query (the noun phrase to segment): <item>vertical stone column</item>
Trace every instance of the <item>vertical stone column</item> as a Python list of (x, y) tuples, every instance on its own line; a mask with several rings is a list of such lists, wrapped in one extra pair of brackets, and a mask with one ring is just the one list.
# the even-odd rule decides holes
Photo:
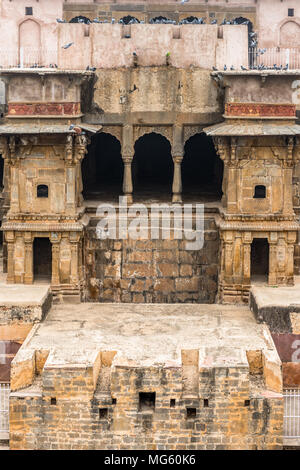
[(224, 245), (225, 251), (225, 259), (224, 274), (224, 278), (227, 283), (232, 283), (233, 257), (233, 242), (231, 241), (227, 241), (227, 239)]
[(172, 202), (174, 203), (178, 202), (182, 202), (182, 179), (181, 166), (184, 155), (184, 146), (183, 127), (178, 125), (174, 125), (173, 128), (172, 154), (174, 165), (173, 181), (172, 190)]
[(33, 246), (31, 233), (25, 233), (24, 242), (25, 240), (25, 266), (24, 283), (27, 284), (32, 284), (33, 282)]
[(123, 194), (127, 197), (127, 201), (130, 205), (133, 201), (133, 195), (132, 197), (133, 192), (132, 171), (132, 164), (134, 153), (134, 147), (133, 143), (134, 139), (133, 134), (133, 126), (129, 124), (123, 125), (122, 134), (122, 158), (124, 163), (123, 186)]
[(172, 189), (172, 202), (174, 203), (178, 202), (182, 202), (182, 183), (181, 166), (183, 158), (183, 156), (173, 156), (174, 168), (173, 184)]
[(268, 284), (273, 286), (277, 284), (277, 246), (275, 242), (270, 242), (269, 245), (269, 275)]
[(54, 242), (52, 240), (52, 279), (51, 281), (52, 285), (58, 285), (60, 284), (59, 267), (60, 243), (57, 241)]
[(286, 215), (290, 215), (294, 214), (293, 203), (293, 169), (291, 165), (285, 165), (283, 172), (284, 177), (283, 178), (284, 193), (283, 196), (283, 206), (284, 214)]
[(83, 199), (82, 193), (83, 187), (82, 180), (81, 163), (83, 159), (87, 152), (87, 146), (90, 142), (84, 134), (75, 137), (74, 156), (74, 163), (75, 165), (74, 170), (75, 174), (74, 181), (74, 193), (75, 207), (82, 205)]
[(243, 281), (245, 285), (250, 285), (251, 281), (251, 244), (246, 242), (244, 245), (243, 250), (243, 264), (244, 270), (243, 277)]
[(287, 253), (286, 272), (286, 280), (288, 285), (294, 285), (294, 244), (288, 242), (287, 249)]
[(122, 156), (122, 157), (124, 164), (123, 188), (123, 193), (127, 198), (127, 202), (128, 204), (132, 204), (133, 200), (133, 196), (132, 195), (133, 191), (132, 174), (132, 163), (133, 157), (127, 156)]
[(76, 210), (76, 165), (68, 162), (66, 168), (66, 213), (69, 215), (74, 215)]
[(78, 283), (79, 266), (78, 259), (78, 243), (76, 242), (71, 242), (71, 282), (73, 285)]
[(18, 213), (19, 211), (20, 206), (19, 201), (19, 161), (16, 160), (11, 163), (11, 181), (10, 202), (10, 212), (13, 213)]
[(10, 239), (12, 238), (7, 239), (7, 283), (15, 283), (14, 256), (14, 242)]

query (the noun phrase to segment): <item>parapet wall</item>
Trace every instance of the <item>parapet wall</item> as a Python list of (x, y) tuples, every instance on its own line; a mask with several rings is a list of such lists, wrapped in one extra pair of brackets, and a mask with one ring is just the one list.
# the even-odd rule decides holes
[[(171, 66), (184, 68), (194, 66), (210, 70), (214, 65), (223, 70), (224, 65), (237, 67), (248, 65), (248, 30), (246, 25), (194, 25), (136, 24), (124, 26), (117, 24), (93, 24), (89, 25), (72, 23), (49, 25), (40, 25), (32, 20), (28, 20), (19, 33), (20, 41), (16, 36), (14, 29), (8, 31), (5, 20), (0, 20), (0, 40), (2, 45), (9, 43), (9, 47), (0, 48), (1, 66), (6, 67), (21, 65), (30, 66), (37, 64), (46, 67), (52, 64), (57, 64), (60, 69), (84, 69), (88, 66), (94, 66), (98, 68), (106, 68), (129, 67), (133, 65), (133, 52), (137, 53), (139, 66), (165, 65), (167, 53)], [(62, 47), (70, 43), (75, 43), (67, 49)]]
[[(266, 357), (256, 353), (255, 366), (250, 362), (250, 370), (246, 365), (225, 367), (198, 366), (199, 350), (181, 351), (182, 364), (175, 362), (161, 366), (136, 366), (112, 351), (99, 353), (96, 358), (93, 366), (71, 366), (51, 367), (48, 363), (46, 351), (39, 357), (47, 360), (42, 371), (43, 361), (35, 362), (37, 375), (30, 388), (12, 392), (10, 398), (10, 443), (11, 449), (141, 449), (155, 450), (174, 449), (250, 449), (281, 449), (282, 443), (283, 402), (282, 394), (265, 390), (266, 378), (260, 375), (262, 370), (270, 375), (272, 371), (265, 366)], [(12, 380), (12, 391), (16, 383)], [(23, 374), (20, 367), (19, 375)]]

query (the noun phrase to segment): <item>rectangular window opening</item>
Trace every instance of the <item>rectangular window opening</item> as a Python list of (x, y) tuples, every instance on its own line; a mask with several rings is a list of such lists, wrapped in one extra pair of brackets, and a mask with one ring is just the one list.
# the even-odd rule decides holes
[(108, 415), (108, 409), (106, 408), (100, 408), (99, 411), (99, 418), (102, 419), (107, 419)]
[(52, 396), (51, 401), (51, 405), (56, 405), (57, 403), (57, 402), (56, 398), (53, 398)]
[(293, 8), (289, 8), (288, 11), (288, 16), (290, 17), (294, 17), (294, 9)]
[(170, 399), (170, 408), (175, 408), (176, 402), (176, 400), (174, 399)]
[(25, 15), (33, 15), (33, 8), (31, 7), (25, 7)]
[(139, 410), (142, 411), (154, 411), (155, 407), (156, 392), (150, 392), (144, 393), (146, 392), (142, 392), (140, 393), (139, 394)]
[(186, 408), (186, 415), (187, 419), (195, 419), (196, 417), (196, 408)]
[(204, 407), (209, 407), (209, 400), (208, 399), (204, 399)]

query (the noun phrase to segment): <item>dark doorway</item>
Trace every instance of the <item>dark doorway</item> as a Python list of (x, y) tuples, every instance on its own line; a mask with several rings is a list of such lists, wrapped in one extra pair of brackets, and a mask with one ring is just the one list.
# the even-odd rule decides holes
[(260, 280), (267, 281), (269, 272), (269, 244), (267, 239), (253, 239), (251, 247), (251, 280)]
[(182, 173), (183, 197), (194, 197), (206, 200), (220, 200), (222, 196), (222, 187), (224, 164), (217, 154), (211, 137), (206, 136), (204, 133), (193, 135), (186, 143), (185, 146), (185, 152), (182, 164)]
[(33, 246), (34, 266), (34, 280), (44, 280), (51, 283), (52, 269), (52, 245), (49, 238), (35, 238)]
[(171, 195), (172, 189), (174, 167), (171, 152), (171, 146), (168, 140), (162, 135), (154, 133), (150, 133), (145, 135), (138, 139), (135, 145), (135, 153), (133, 161), (133, 181), (134, 193), (142, 194), (146, 197), (165, 195)]
[(88, 148), (88, 153), (82, 164), (83, 195), (84, 199), (109, 199), (110, 197), (117, 200), (122, 193), (123, 169), (123, 162), (121, 154), (121, 147), (120, 143), (115, 137), (110, 134), (104, 133), (100, 133), (93, 137), (91, 143)]

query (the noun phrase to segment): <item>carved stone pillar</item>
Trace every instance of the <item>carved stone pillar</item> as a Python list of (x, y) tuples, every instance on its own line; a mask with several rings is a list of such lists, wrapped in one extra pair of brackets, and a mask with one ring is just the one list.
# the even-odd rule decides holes
[(286, 268), (287, 284), (289, 285), (293, 285), (294, 283), (294, 244), (290, 243), (288, 243), (287, 248), (287, 264)]
[(71, 283), (73, 284), (77, 284), (78, 282), (78, 273), (79, 269), (78, 256), (78, 243), (73, 243), (75, 242), (71, 243)]
[(172, 190), (172, 194), (173, 192), (172, 198), (172, 202), (174, 203), (178, 202), (182, 202), (182, 183), (181, 166), (183, 158), (183, 156), (175, 156), (173, 157), (174, 167), (173, 183)]
[(8, 241), (7, 246), (7, 283), (15, 283), (14, 256), (14, 242), (10, 241)]
[(273, 286), (277, 285), (277, 245), (274, 243), (270, 243), (269, 246), (269, 273), (268, 284)]
[(243, 280), (244, 284), (249, 285), (250, 285), (251, 279), (251, 243), (246, 242), (243, 247), (243, 265), (244, 269), (243, 276)]
[(52, 279), (51, 281), (52, 285), (60, 285), (59, 266), (60, 246), (60, 242), (52, 242)]
[(133, 126), (127, 123), (122, 130), (122, 158), (124, 163), (123, 186), (123, 192), (126, 197), (127, 195), (127, 201), (130, 205), (133, 201), (133, 199), (132, 192), (133, 194), (132, 171), (132, 164), (134, 153), (134, 148), (133, 144), (134, 140), (133, 133)]
[(75, 164), (72, 164), (68, 163), (66, 169), (66, 214), (71, 215), (75, 214), (76, 208), (76, 168)]
[(74, 190), (75, 194), (75, 205), (80, 206), (83, 201), (82, 191), (83, 191), (82, 175), (81, 168), (81, 163), (83, 159), (87, 152), (87, 146), (91, 141), (84, 135), (80, 135), (75, 137), (74, 155), (75, 171), (75, 186)]
[(226, 242), (225, 245), (225, 259), (224, 274), (224, 278), (226, 282), (232, 283), (232, 279), (233, 261), (233, 243), (231, 242)]
[(173, 128), (172, 152), (172, 156), (174, 164), (173, 182), (172, 189), (172, 202), (174, 203), (178, 202), (182, 202), (182, 181), (181, 166), (184, 155), (184, 136), (183, 127), (178, 125), (174, 125)]
[(128, 204), (132, 204), (133, 200), (133, 196), (132, 195), (133, 191), (132, 174), (132, 163), (133, 157), (124, 156), (122, 157), (124, 164), (123, 187), (123, 192), (124, 194), (127, 198), (127, 202)]
[(31, 233), (26, 233), (25, 236), (25, 266), (24, 283), (27, 284), (32, 284), (33, 282), (33, 245), (32, 240)]

